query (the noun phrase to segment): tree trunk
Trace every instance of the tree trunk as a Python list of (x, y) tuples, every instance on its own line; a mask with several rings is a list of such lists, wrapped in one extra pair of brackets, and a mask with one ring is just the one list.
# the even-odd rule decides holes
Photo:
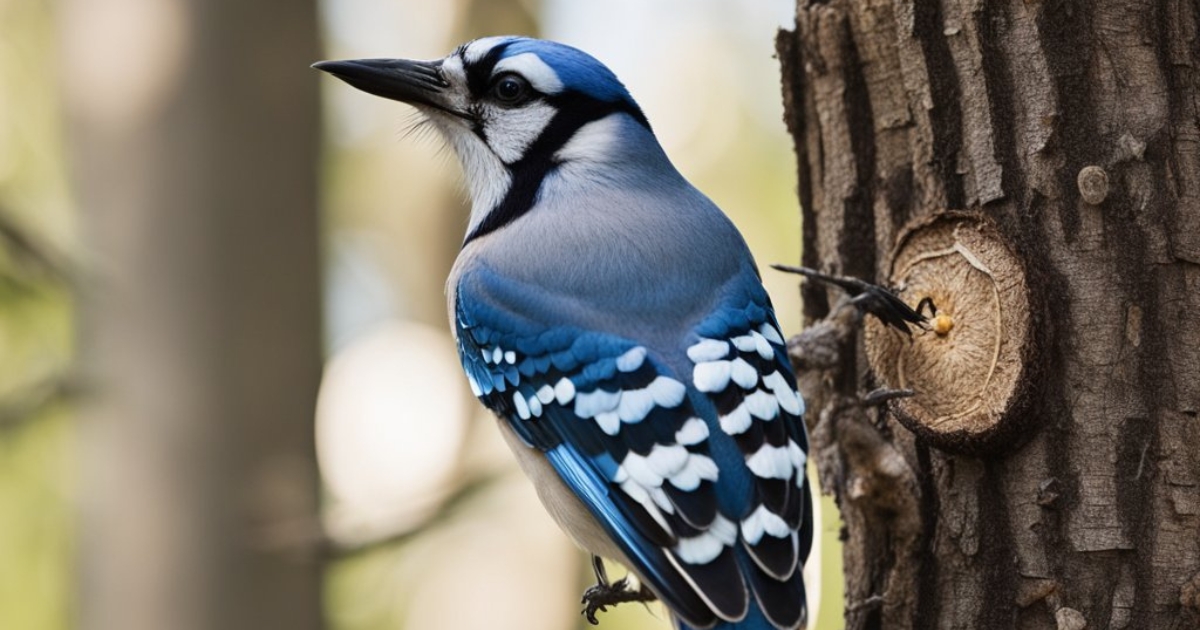
[(81, 427), (80, 627), (98, 630), (316, 629), (322, 626), (319, 562), (280, 553), (289, 535), (306, 535), (317, 520), (317, 487), (312, 422), (321, 366), (317, 217), (318, 115), (317, 74), (307, 67), (318, 58), (316, 4), (281, 0), (69, 0), (61, 6), (65, 92), (77, 196), (92, 273), (82, 299), (82, 359), (94, 396), (85, 406)]
[[(1147, 1), (800, 0), (795, 31), (778, 37), (787, 118), (798, 154), (805, 265), (894, 285), (911, 305), (926, 296), (943, 305), (944, 327), (904, 340), (874, 331), (826, 382), (836, 389), (809, 412), (823, 490), (834, 493), (844, 515), (848, 628), (1200, 628), (1200, 264), (1200, 4), (1178, 0)], [(876, 417), (848, 398), (878, 386), (911, 386), (917, 394)], [(809, 283), (804, 290), (806, 320), (836, 312), (836, 294)], [(946, 404), (974, 400), (962, 413), (921, 414), (956, 396)], [(961, 345), (973, 335), (987, 339), (983, 351), (963, 354)], [(982, 390), (950, 393), (961, 379)], [(995, 302), (962, 299), (976, 289)], [(945, 354), (925, 352), (940, 343)]]

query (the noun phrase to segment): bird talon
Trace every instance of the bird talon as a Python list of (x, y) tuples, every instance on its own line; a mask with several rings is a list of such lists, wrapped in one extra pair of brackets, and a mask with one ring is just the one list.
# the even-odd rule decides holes
[(911, 397), (915, 395), (915, 391), (909, 388), (897, 389), (880, 388), (872, 391), (861, 397), (861, 403), (867, 407), (874, 407), (882, 405), (893, 400)]
[[(926, 296), (919, 301), (914, 311), (927, 319), (932, 319), (938, 315), (938, 309), (932, 298), (933, 297)], [(928, 310), (929, 315), (925, 315), (926, 310)]]
[(851, 297), (849, 303), (861, 312), (873, 315), (884, 324), (912, 336), (910, 324), (921, 330), (929, 330), (927, 319), (921, 312), (926, 306), (936, 315), (936, 306), (931, 299), (922, 300), (915, 311), (888, 289), (856, 278), (828, 275), (809, 268), (777, 264), (772, 264), (773, 269), (789, 273), (795, 273), (810, 279), (839, 287)]
[(628, 578), (622, 578), (610, 584), (601, 582), (589, 587), (584, 593), (580, 602), (586, 605), (581, 612), (591, 625), (598, 625), (597, 612), (607, 612), (607, 607), (629, 602), (648, 602), (657, 599), (655, 595), (644, 587), (636, 590), (630, 588)]

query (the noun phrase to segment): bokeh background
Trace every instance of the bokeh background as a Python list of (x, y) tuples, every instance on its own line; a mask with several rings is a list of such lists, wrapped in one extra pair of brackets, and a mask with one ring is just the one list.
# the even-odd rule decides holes
[[(471, 399), (449, 336), (442, 286), (466, 225), (467, 207), (456, 162), (406, 106), (365, 95), (306, 67), (317, 59), (392, 56), (438, 58), (474, 36), (514, 33), (549, 37), (583, 48), (609, 65), (630, 88), (678, 168), (731, 215), (762, 264), (800, 259), (794, 159), (781, 114), (774, 32), (792, 22), (792, 0), (324, 0), (316, 4), (278, 0), (0, 0), (0, 628), (329, 628), (335, 630), (498, 628), (583, 629), (578, 596), (592, 580), (588, 560), (559, 533), (514, 465), (487, 413)], [(827, 498), (821, 502), (821, 540), (808, 569), (817, 629), (841, 628), (841, 583), (836, 514)], [(765, 272), (785, 332), (797, 332), (800, 313), (795, 278)], [(668, 629), (662, 610), (628, 605), (601, 615), (602, 628)]]

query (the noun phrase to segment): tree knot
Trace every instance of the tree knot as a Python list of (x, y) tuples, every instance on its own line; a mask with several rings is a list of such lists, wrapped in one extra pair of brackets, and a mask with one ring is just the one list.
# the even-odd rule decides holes
[(915, 395), (892, 406), (901, 422), (916, 434), (944, 450), (963, 452), (987, 451), (1000, 435), (1007, 434), (1010, 407), (1021, 392), (1031, 337), (1029, 296), (1024, 268), (990, 219), (979, 213), (949, 212), (922, 219), (903, 229), (891, 258), (890, 284), (898, 288), (898, 296), (910, 304), (929, 305), (934, 314), (930, 333), (919, 333), (911, 340), (868, 321), (865, 338), (869, 363), (884, 386), (914, 390)]

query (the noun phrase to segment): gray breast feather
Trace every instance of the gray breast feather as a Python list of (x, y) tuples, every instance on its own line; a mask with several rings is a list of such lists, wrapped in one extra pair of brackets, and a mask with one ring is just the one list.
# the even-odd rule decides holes
[(647, 187), (596, 188), (585, 195), (570, 194), (571, 202), (560, 201), (568, 196), (555, 194), (554, 185), (573, 185), (548, 180), (545, 202), (501, 230), (467, 246), (473, 250), (460, 261), (464, 270), (479, 263), (513, 280), (536, 286), (571, 303), (557, 305), (559, 315), (570, 313), (597, 329), (620, 333), (650, 326), (683, 331), (710, 308), (718, 288), (754, 264), (750, 254), (738, 231), (719, 209), (681, 178), (667, 186)]

